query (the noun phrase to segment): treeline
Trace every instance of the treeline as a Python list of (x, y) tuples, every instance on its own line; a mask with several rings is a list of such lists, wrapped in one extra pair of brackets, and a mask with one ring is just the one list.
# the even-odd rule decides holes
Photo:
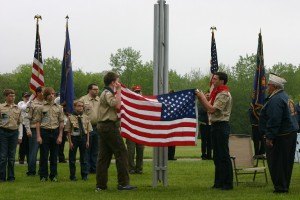
[[(230, 88), (233, 99), (233, 107), (231, 121), (232, 132), (238, 134), (250, 134), (250, 125), (248, 117), (248, 110), (251, 100), (253, 84), (253, 80), (256, 67), (256, 55), (247, 55), (243, 57), (241, 55), (235, 66), (227, 66), (220, 64), (220, 71), (225, 71), (229, 76), (229, 80), (228, 85)], [(114, 54), (111, 54), (110, 61), (111, 70), (118, 72), (121, 76), (121, 82), (130, 88), (134, 85), (138, 84), (142, 86), (143, 94), (148, 95), (152, 95), (153, 87), (153, 62), (142, 62), (140, 52), (130, 48), (120, 49)], [(209, 89), (209, 82), (210, 74), (203, 74), (204, 69), (199, 68), (183, 75), (178, 74), (175, 70), (170, 70), (169, 75), (169, 89), (180, 90), (194, 88), (205, 90)], [(17, 93), (16, 101), (21, 100), (21, 93), (25, 91), (29, 91), (29, 83), (31, 75), (31, 70), (32, 64), (25, 64), (19, 66), (11, 73), (0, 74), (0, 88), (2, 92), (6, 88), (13, 88)], [(300, 84), (300, 66), (296, 66), (289, 64), (280, 63), (268, 68), (266, 72), (272, 72), (282, 76), (287, 80), (285, 89), (295, 102), (298, 102), (300, 98), (300, 92), (298, 88)], [(88, 73), (82, 70), (73, 71), (74, 81), (75, 97), (77, 98), (87, 93), (87, 85), (91, 83), (97, 83), (100, 89), (103, 88), (103, 77), (106, 72), (104, 71), (96, 73)], [(57, 58), (46, 58), (44, 62), (45, 85), (52, 87), (59, 92), (61, 72), (61, 60)], [(4, 98), (1, 94), (0, 102), (4, 102)]]

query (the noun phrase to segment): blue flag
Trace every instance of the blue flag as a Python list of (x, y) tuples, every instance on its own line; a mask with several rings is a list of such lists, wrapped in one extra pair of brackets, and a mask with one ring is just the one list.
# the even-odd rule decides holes
[(257, 63), (254, 80), (253, 86), (252, 101), (251, 106), (253, 109), (255, 115), (258, 116), (260, 108), (264, 105), (265, 100), (266, 84), (266, 80), (264, 64), (263, 45), (261, 32), (260, 31), (258, 40), (257, 59)]
[(71, 52), (69, 34), (68, 28), (68, 24), (67, 22), (66, 31), (66, 37), (62, 65), (61, 81), (60, 92), (60, 102), (64, 107), (66, 112), (68, 113), (72, 113), (73, 111), (74, 90), (73, 83), (73, 76), (71, 58)]

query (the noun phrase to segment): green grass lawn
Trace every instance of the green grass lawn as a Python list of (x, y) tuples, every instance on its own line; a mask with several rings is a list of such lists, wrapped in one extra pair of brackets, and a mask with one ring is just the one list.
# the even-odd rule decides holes
[[(245, 181), (251, 181), (248, 183), (244, 183), (234, 187), (233, 191), (225, 191), (210, 189), (213, 183), (214, 173), (214, 166), (212, 161), (203, 161), (199, 159), (200, 155), (200, 146), (195, 147), (180, 147), (176, 148), (176, 158), (193, 158), (191, 159), (180, 159), (176, 161), (172, 161), (168, 163), (168, 186), (163, 188), (162, 184), (155, 188), (152, 187), (152, 162), (148, 159), (144, 165), (144, 174), (140, 175), (130, 175), (132, 185), (138, 186), (138, 189), (134, 191), (118, 191), (116, 187), (117, 185), (116, 168), (113, 162), (109, 170), (109, 177), (108, 190), (97, 193), (94, 192), (95, 186), (95, 175), (90, 175), (87, 182), (80, 180), (73, 182), (69, 181), (69, 177), (68, 164), (58, 164), (59, 182), (57, 183), (47, 182), (41, 183), (38, 176), (32, 177), (25, 176), (27, 165), (16, 165), (15, 169), (16, 175), (16, 181), (13, 183), (6, 182), (0, 184), (0, 199), (10, 200), (11, 199), (43, 199), (62, 199), (67, 200), (86, 199), (90, 200), (97, 199), (206, 199), (220, 199), (224, 200), (229, 199), (269, 199), (300, 199), (300, 165), (295, 163), (289, 194), (272, 194), (273, 189), (270, 178), (268, 173), (269, 184), (264, 187), (264, 182), (263, 175), (257, 175), (257, 183), (251, 183), (252, 177), (246, 176), (241, 179)], [(152, 157), (152, 148), (146, 148), (145, 153), (146, 158)], [(79, 173), (79, 169), (77, 169), (77, 177), (80, 178)]]

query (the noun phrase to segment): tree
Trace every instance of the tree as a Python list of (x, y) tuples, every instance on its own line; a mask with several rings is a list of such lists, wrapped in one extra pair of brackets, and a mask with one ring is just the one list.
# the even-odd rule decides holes
[(120, 74), (122, 83), (130, 87), (132, 86), (133, 74), (137, 67), (141, 67), (142, 65), (141, 56), (140, 51), (135, 51), (137, 50), (132, 49), (132, 47), (126, 47), (128, 48), (118, 49), (116, 54), (111, 54), (110, 59), (110, 65), (112, 66), (112, 70)]

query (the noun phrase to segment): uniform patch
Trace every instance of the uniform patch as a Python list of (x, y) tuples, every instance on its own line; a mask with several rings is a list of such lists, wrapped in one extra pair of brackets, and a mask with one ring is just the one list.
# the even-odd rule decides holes
[(31, 110), (30, 109), (28, 106), (25, 110), (26, 114), (27, 113)]
[(294, 103), (290, 98), (288, 101), (288, 105), (291, 115), (293, 116), (297, 115), (297, 114)]

